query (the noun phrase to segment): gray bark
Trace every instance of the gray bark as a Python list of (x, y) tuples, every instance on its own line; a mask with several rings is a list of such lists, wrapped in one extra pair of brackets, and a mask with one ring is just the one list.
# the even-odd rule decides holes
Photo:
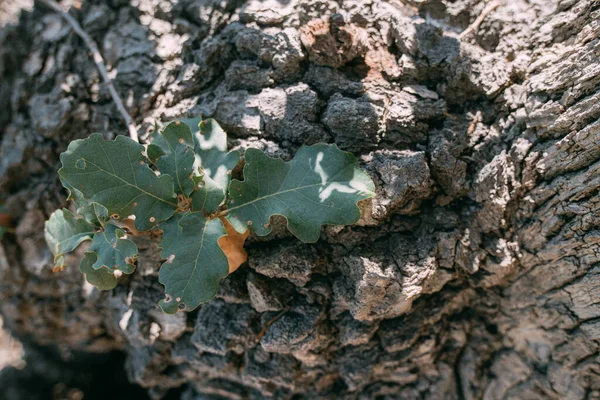
[(159, 263), (155, 242), (139, 242), (143, 252), (136, 274), (108, 294), (86, 287), (73, 255), (70, 270), (54, 275), (42, 232), (44, 220), (67, 200), (57, 178), (58, 156), (72, 140), (100, 130), (108, 138), (127, 132), (82, 42), (59, 16), (37, 6), (0, 30), (0, 194), (16, 223), (16, 232), (3, 238), (0, 256), (0, 311), (8, 330), (39, 345), (57, 345), (67, 350), (102, 353), (118, 349), (126, 354), (127, 379), (145, 388), (157, 400), (176, 387), (185, 399), (253, 398), (520, 399), (599, 399), (600, 387), (600, 4), (593, 0), (510, 0), (499, 7), (466, 39), (457, 38), (487, 5), (479, 0), (332, 1), (261, 0), (91, 1), (73, 12), (100, 47), (109, 68), (116, 73), (115, 84), (144, 138), (154, 121), (201, 115), (215, 117), (229, 133), (231, 147), (265, 149), (269, 154), (289, 158), (303, 143), (332, 142), (357, 155), (377, 184), (377, 197), (364, 207), (364, 216), (356, 227), (326, 227), (318, 244), (300, 244), (282, 228), (266, 238), (252, 237), (248, 244), (249, 262), (224, 282), (216, 299), (190, 314), (163, 315), (156, 306), (163, 289), (156, 279)]

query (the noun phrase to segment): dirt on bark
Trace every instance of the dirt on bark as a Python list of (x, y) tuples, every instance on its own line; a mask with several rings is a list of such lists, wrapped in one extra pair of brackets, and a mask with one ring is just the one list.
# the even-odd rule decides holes
[[(4, 236), (0, 250), (0, 311), (6, 328), (34, 349), (58, 348), (47, 368), (69, 368), (60, 355), (73, 353), (98, 360), (122, 352), (128, 381), (144, 388), (151, 398), (216, 399), (222, 398), (473, 399), (600, 399), (600, 3), (594, 0), (505, 0), (468, 37), (458, 37), (483, 11), (487, 2), (476, 0), (246, 0), (132, 0), (88, 0), (70, 11), (98, 44), (118, 90), (144, 139), (155, 121), (200, 115), (216, 118), (228, 133), (231, 148), (261, 148), (271, 155), (289, 159), (303, 143), (330, 142), (356, 154), (377, 185), (377, 193), (357, 226), (324, 228), (317, 244), (301, 244), (282, 227), (266, 238), (251, 237), (247, 245), (250, 261), (224, 281), (216, 298), (190, 314), (163, 315), (156, 306), (163, 289), (156, 279), (160, 262), (155, 242), (139, 240), (141, 255), (137, 272), (111, 292), (98, 292), (85, 283), (73, 255), (68, 271), (54, 274), (43, 234), (43, 222), (59, 207), (67, 206), (66, 193), (57, 179), (58, 157), (70, 141), (101, 131), (107, 139), (127, 132), (83, 42), (60, 16), (38, 4), (15, 17), (13, 0), (0, 10), (0, 196), (15, 222), (15, 231)], [(110, 386), (110, 375), (95, 367), (92, 376)]]

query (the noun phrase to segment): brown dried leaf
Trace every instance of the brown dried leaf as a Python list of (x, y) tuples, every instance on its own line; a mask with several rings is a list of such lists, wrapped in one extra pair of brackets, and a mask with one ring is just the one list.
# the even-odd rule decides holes
[(244, 249), (244, 244), (246, 239), (249, 235), (249, 231), (248, 229), (242, 234), (238, 233), (232, 226), (228, 220), (223, 217), (219, 217), (225, 228), (227, 235), (222, 237), (217, 242), (227, 257), (229, 265), (229, 273), (231, 273), (238, 269), (240, 265), (246, 261), (248, 257)]

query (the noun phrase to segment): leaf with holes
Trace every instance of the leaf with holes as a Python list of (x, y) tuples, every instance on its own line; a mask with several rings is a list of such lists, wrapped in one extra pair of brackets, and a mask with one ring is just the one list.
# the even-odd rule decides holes
[(111, 290), (115, 288), (117, 284), (117, 280), (112, 271), (105, 267), (98, 269), (94, 269), (93, 265), (97, 262), (97, 254), (93, 252), (86, 252), (80, 266), (80, 271), (85, 274), (87, 282), (101, 290)]
[(131, 214), (135, 215), (135, 227), (141, 231), (149, 230), (157, 224), (171, 217), (177, 207), (172, 177), (167, 175), (157, 176), (147, 165), (147, 160), (143, 154), (144, 147), (127, 137), (119, 136), (113, 141), (105, 141), (100, 134), (92, 134), (89, 138), (73, 141), (61, 156), (62, 168), (58, 171), (62, 181), (79, 191), (86, 200), (100, 204), (107, 209), (109, 215), (116, 219), (121, 219)]
[(107, 268), (111, 270), (119, 270), (126, 274), (131, 274), (135, 269), (135, 262), (138, 253), (137, 246), (131, 240), (124, 238), (125, 232), (114, 225), (110, 224), (105, 224), (103, 232), (96, 233), (88, 251), (97, 253), (97, 258), (92, 267), (96, 270)]
[(218, 242), (226, 233), (222, 223), (219, 219), (208, 220), (202, 213), (195, 212), (184, 215), (180, 218), (174, 218), (162, 225), (163, 232), (162, 251), (161, 256), (167, 260), (160, 268), (159, 281), (165, 286), (166, 298), (159, 302), (160, 307), (167, 313), (171, 314), (180, 311), (191, 311), (201, 304), (213, 298), (217, 291), (219, 281), (228, 275), (229, 269), (227, 258), (219, 246)]
[(64, 255), (76, 249), (83, 241), (92, 240), (95, 232), (95, 227), (84, 219), (75, 217), (68, 209), (62, 209), (54, 212), (45, 224), (45, 239), (54, 256), (54, 262), (56, 266), (62, 267), (64, 263)]
[(105, 141), (100, 134), (93, 134), (89, 138), (72, 142), (61, 156), (60, 178), (83, 219), (78, 219), (67, 210), (56, 211), (46, 224), (46, 238), (55, 256), (55, 262), (62, 268), (65, 253), (74, 249), (84, 240), (93, 241), (80, 266), (88, 282), (106, 291), (117, 285), (116, 270), (128, 274), (134, 272), (138, 253), (137, 246), (125, 235), (162, 234), (161, 255), (165, 260), (160, 269), (158, 281), (165, 286), (166, 296), (158, 305), (167, 313), (192, 310), (216, 295), (219, 282), (247, 260), (244, 244), (250, 233), (249, 226), (259, 236), (269, 235), (271, 216), (279, 215), (285, 216), (289, 230), (305, 243), (318, 240), (322, 224), (349, 224), (357, 221), (361, 214), (356, 202), (374, 196), (374, 183), (360, 168), (355, 157), (338, 149), (335, 145), (320, 144), (301, 148), (291, 162), (272, 158), (255, 149), (248, 149), (245, 154), (244, 181), (230, 180), (239, 160), (239, 152), (228, 152), (226, 134), (214, 120), (191, 119), (172, 122), (161, 131), (157, 127), (147, 148), (121, 135), (112, 141)]
[(360, 211), (356, 203), (361, 200), (374, 196), (374, 184), (368, 175), (361, 170), (354, 155), (340, 150), (336, 145), (317, 144), (300, 148), (293, 160), (288, 162), (267, 156), (261, 151), (254, 149), (248, 149), (245, 154), (244, 181), (233, 180), (229, 187), (230, 202), (226, 217), (237, 231), (243, 233), (249, 224), (258, 236), (264, 236), (270, 233), (270, 216), (281, 215), (286, 218), (289, 230), (299, 239), (304, 242), (315, 242), (319, 239), (321, 224), (343, 225), (355, 223), (360, 217)]

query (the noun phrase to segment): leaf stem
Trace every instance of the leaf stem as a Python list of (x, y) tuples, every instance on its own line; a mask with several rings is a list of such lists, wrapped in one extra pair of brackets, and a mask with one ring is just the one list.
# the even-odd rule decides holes
[(129, 134), (132, 140), (139, 143), (139, 139), (137, 130), (132, 122), (132, 119), (125, 108), (108, 75), (104, 61), (99, 51), (97, 46), (91, 37), (85, 32), (77, 21), (67, 12), (62, 9), (60, 5), (53, 0), (38, 0), (43, 4), (60, 14), (71, 26), (75, 32), (85, 43), (92, 54), (93, 59), (99, 72), (107, 86), (114, 102), (124, 121), (128, 128)]
[(214, 214), (209, 217), (210, 219), (219, 218), (226, 216), (229, 212), (231, 210), (227, 209), (224, 209)]

